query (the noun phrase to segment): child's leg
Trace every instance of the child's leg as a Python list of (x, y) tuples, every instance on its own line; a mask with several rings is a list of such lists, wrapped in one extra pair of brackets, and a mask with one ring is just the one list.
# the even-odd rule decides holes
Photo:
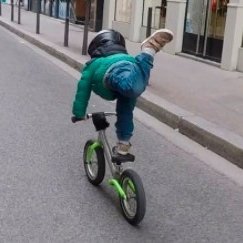
[(136, 61), (137, 62), (133, 63), (126, 61), (122, 61), (116, 64), (110, 69), (106, 75), (105, 80), (106, 85), (111, 89), (127, 97), (131, 98), (135, 98), (141, 95), (145, 91), (150, 76), (150, 72), (153, 66), (154, 55), (164, 47), (164, 45), (171, 41), (173, 38), (173, 34), (170, 30), (164, 29), (160, 29), (155, 32), (149, 37), (144, 41), (142, 42), (141, 46), (142, 52), (135, 57)]
[(128, 61), (124, 61), (120, 62), (113, 66), (111, 70), (110, 69), (106, 75), (105, 82), (108, 87), (113, 90), (124, 96), (131, 98), (135, 98), (139, 96), (143, 93), (147, 86), (150, 75), (150, 71), (153, 67), (153, 63), (154, 57), (146, 53), (141, 52), (140, 54), (135, 57), (136, 61), (134, 64)]
[(127, 154), (130, 147), (130, 139), (132, 135), (134, 127), (133, 122), (133, 112), (136, 102), (136, 98), (142, 94), (148, 84), (148, 81), (150, 76), (150, 72), (153, 66), (154, 54), (158, 52), (165, 44), (171, 41), (173, 37), (173, 33), (171, 31), (164, 29), (157, 31), (148, 38), (142, 43), (142, 52), (135, 57), (136, 61), (135, 63), (127, 62), (128, 61), (121, 62), (116, 65), (107, 73), (105, 81), (107, 86), (118, 93), (117, 98), (117, 116), (116, 129), (117, 137), (119, 141), (117, 147), (118, 153), (123, 154)]
[(121, 154), (125, 154), (128, 153), (130, 147), (131, 147), (130, 143), (130, 139), (132, 136), (134, 128), (133, 119), (133, 112), (136, 102), (136, 98), (129, 98), (118, 94), (117, 99), (116, 109), (117, 115), (117, 121), (115, 125), (116, 127), (116, 132), (118, 140), (118, 147), (117, 145), (118, 150), (117, 152)]

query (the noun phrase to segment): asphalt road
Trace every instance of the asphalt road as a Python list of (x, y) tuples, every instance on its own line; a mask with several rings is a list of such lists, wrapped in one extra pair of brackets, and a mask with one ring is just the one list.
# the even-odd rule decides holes
[[(220, 243), (243, 243), (243, 187), (227, 176), (203, 162), (198, 153), (188, 152), (183, 146), (192, 147), (191, 141), (185, 140), (184, 145), (180, 147), (173, 137), (182, 136), (174, 132), (171, 139), (163, 135), (165, 130), (152, 126), (152, 118), (137, 112), (135, 136), (132, 141), (136, 158), (136, 163), (131, 165), (140, 175), (144, 184), (147, 200), (147, 212), (143, 221), (139, 227), (130, 226), (122, 217), (116, 195), (104, 180), (100, 187), (94, 187), (87, 181), (82, 165), (82, 147), (87, 139), (97, 135), (89, 122), (74, 125), (70, 122), (72, 102), (76, 87), (76, 79), (46, 55), (39, 55), (38, 50), (0, 28), (0, 133), (1, 137), (0, 148), (0, 242), (113, 242), (170, 242), (197, 243), (205, 242)], [(114, 104), (93, 96), (90, 105), (89, 111), (114, 110)], [(109, 129), (108, 134), (112, 142), (116, 142), (113, 130)]]

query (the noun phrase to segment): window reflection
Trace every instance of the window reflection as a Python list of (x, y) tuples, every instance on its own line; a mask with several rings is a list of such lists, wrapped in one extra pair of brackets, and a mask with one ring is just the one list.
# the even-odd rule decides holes
[[(210, 0), (197, 1), (193, 0), (189, 2), (188, 7), (186, 23), (186, 32), (189, 33), (199, 34), (204, 35), (205, 27), (207, 23), (207, 17), (208, 19), (208, 36), (215, 37), (213, 38), (223, 39), (226, 19), (227, 7), (229, 0), (214, 0), (208, 1)], [(211, 4), (210, 6), (208, 5)]]
[(211, 5), (211, 18), (209, 28), (209, 35), (215, 38), (223, 39), (225, 26), (226, 21), (227, 5), (229, 1), (230, 0), (212, 0)]

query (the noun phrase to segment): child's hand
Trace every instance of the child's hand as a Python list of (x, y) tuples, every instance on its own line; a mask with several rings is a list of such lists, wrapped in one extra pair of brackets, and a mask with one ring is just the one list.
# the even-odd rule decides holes
[(72, 118), (71, 116), (71, 120), (74, 124), (75, 123), (79, 121), (85, 120), (85, 118), (78, 118), (74, 116)]

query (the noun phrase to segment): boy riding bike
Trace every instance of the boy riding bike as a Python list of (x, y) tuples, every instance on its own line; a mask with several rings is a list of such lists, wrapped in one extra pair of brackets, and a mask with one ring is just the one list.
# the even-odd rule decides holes
[(72, 110), (74, 117), (81, 119), (85, 119), (86, 111), (90, 97), (92, 91), (106, 100), (117, 100), (116, 106), (117, 118), (115, 125), (117, 138), (118, 140), (113, 152), (119, 155), (124, 156), (128, 155), (131, 145), (130, 140), (133, 134), (134, 127), (133, 120), (133, 111), (138, 97), (145, 91), (150, 75), (150, 71), (153, 66), (154, 55), (158, 52), (169, 42), (173, 40), (173, 33), (167, 29), (159, 29), (141, 43), (141, 53), (134, 57), (128, 54), (126, 49), (124, 37), (118, 32), (114, 30), (105, 30), (98, 32), (96, 36), (91, 42), (88, 48), (88, 52), (91, 58), (84, 66), (81, 78), (78, 84), (75, 98)]

